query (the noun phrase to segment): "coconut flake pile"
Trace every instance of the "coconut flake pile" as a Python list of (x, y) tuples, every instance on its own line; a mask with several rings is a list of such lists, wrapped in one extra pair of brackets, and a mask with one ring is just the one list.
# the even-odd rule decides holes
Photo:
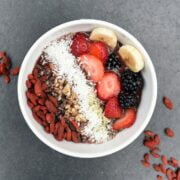
[(101, 107), (100, 106), (100, 102), (96, 95), (94, 91), (94, 87), (90, 86), (88, 82), (85, 75), (80, 67), (77, 63), (77, 58), (71, 54), (71, 48), (70, 48), (72, 41), (72, 36), (69, 35), (59, 40), (53, 41), (50, 45), (46, 47), (44, 51), (46, 55), (45, 58), (49, 61), (54, 65), (54, 70), (55, 74), (61, 78), (65, 78), (71, 85), (74, 91), (78, 96), (78, 99), (80, 107), (80, 111), (88, 121), (86, 126), (81, 130), (81, 134), (87, 137), (90, 141), (98, 143), (101, 143), (106, 141), (110, 139), (110, 130), (111, 132), (110, 121), (104, 115)]

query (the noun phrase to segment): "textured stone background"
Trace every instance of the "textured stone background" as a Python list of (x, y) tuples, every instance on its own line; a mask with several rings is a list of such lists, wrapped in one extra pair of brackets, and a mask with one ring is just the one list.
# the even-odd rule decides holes
[[(180, 53), (179, 49), (180, 45), (180, 15), (179, 11), (180, 5), (180, 1), (176, 0), (171, 1), (167, 0), (80, 0), (0, 0), (0, 50), (7, 50), (12, 58), (15, 65), (21, 65), (23, 59), (26, 53), (36, 39), (48, 30), (57, 25), (70, 20), (84, 18), (92, 18), (105, 20), (116, 24), (122, 27), (138, 38), (142, 43), (151, 57), (157, 73), (158, 83), (158, 99), (155, 111), (151, 121), (147, 129), (151, 129), (163, 136), (163, 128), (170, 125), (176, 132), (176, 137), (172, 140), (164, 136), (163, 137), (162, 147), (165, 149), (164, 153), (176, 157), (180, 159), (180, 118), (180, 110), (178, 110), (180, 103)], [(17, 79), (14, 78), (11, 84), (6, 86), (1, 81), (0, 90), (0, 180), (64, 180), (150, 180), (155, 179), (155, 173), (151, 170), (142, 168), (139, 162), (145, 149), (142, 145), (142, 135), (133, 143), (125, 149), (112, 155), (106, 157), (95, 159), (80, 159), (68, 157), (56, 152), (48, 147), (38, 140), (28, 127), (23, 118), (18, 105), (17, 94)], [(161, 102), (162, 95), (170, 96), (174, 101), (176, 108), (171, 112), (165, 109)]]

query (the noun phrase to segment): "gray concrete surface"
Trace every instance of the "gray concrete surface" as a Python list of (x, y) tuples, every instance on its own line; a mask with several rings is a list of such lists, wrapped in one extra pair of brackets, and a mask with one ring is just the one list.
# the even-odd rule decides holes
[[(166, 155), (171, 156), (175, 156), (180, 159), (180, 109), (180, 49), (180, 15), (179, 11), (180, 5), (180, 1), (176, 0), (171, 1), (167, 0), (154, 0), (150, 1), (144, 0), (49, 0), (0, 0), (0, 50), (6, 50), (12, 58), (14, 65), (21, 65), (23, 59), (26, 53), (34, 41), (41, 35), (51, 28), (61, 23), (75, 19), (86, 18), (92, 18), (105, 20), (117, 24), (130, 32), (140, 40), (150, 55), (155, 66), (158, 80), (158, 99), (155, 111), (151, 121), (147, 128), (155, 131), (163, 136), (163, 128), (167, 126), (172, 127), (176, 132), (176, 137), (172, 140), (164, 136), (162, 138), (162, 146)], [(142, 145), (143, 134), (128, 147), (121, 151), (106, 157), (95, 159), (80, 159), (68, 157), (56, 152), (48, 147), (38, 140), (28, 127), (19, 109), (17, 97), (17, 78), (14, 78), (10, 85), (5, 85), (0, 81), (0, 180), (149, 180), (156, 179), (156, 173), (151, 170), (143, 168), (140, 163), (142, 155), (146, 150)], [(171, 97), (174, 101), (175, 109), (171, 112), (164, 108), (161, 101), (163, 94)]]

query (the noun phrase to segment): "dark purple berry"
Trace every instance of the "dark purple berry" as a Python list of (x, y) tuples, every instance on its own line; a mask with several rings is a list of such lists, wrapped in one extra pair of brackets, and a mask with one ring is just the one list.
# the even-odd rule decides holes
[(133, 107), (137, 108), (139, 104), (139, 96), (138, 96), (134, 94), (130, 94), (127, 92), (123, 92), (119, 94), (118, 98), (120, 106), (124, 109), (132, 108)]
[(126, 71), (122, 73), (121, 78), (123, 91), (130, 93), (136, 94), (140, 92), (141, 92), (144, 83), (143, 78), (141, 74), (141, 72), (136, 73), (129, 70), (126, 70)]

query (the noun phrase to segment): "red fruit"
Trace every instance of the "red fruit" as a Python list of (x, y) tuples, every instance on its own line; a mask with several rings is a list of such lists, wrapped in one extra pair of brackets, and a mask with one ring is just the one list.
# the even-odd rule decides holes
[(73, 137), (71, 137), (73, 142), (78, 143), (80, 141), (78, 137), (78, 134), (76, 132), (72, 131), (71, 136)]
[(40, 106), (38, 105), (34, 107), (33, 107), (32, 111), (33, 109), (33, 112), (36, 112), (40, 110)]
[(163, 177), (159, 175), (157, 175), (157, 180), (163, 180)]
[(67, 134), (66, 139), (67, 141), (71, 141), (71, 138), (72, 134), (71, 130), (67, 125), (66, 130)]
[(42, 92), (41, 82), (38, 78), (34, 86), (34, 91), (37, 96), (41, 96)]
[(163, 164), (159, 164), (160, 169), (163, 174), (166, 174), (166, 170)]
[(141, 160), (142, 165), (145, 167), (150, 167), (151, 164), (148, 162), (144, 160)]
[(12, 69), (11, 68), (10, 74), (14, 76), (19, 74), (20, 68), (21, 67), (16, 67)]
[(64, 128), (60, 123), (60, 126), (58, 130), (57, 140), (60, 141), (62, 141), (64, 137)]
[(90, 75), (90, 79), (95, 82), (96, 82), (100, 81), (103, 77), (104, 73), (104, 67), (101, 61), (94, 56), (87, 54), (83, 54), (85, 55), (80, 56), (80, 65), (82, 65), (82, 67), (86, 72), (89, 77)]
[(36, 95), (28, 91), (26, 91), (26, 95), (29, 100), (34, 104), (32, 105), (37, 105), (37, 99), (38, 99)]
[(6, 58), (6, 52), (0, 51), (0, 60), (4, 58), (5, 56)]
[(150, 137), (154, 137), (155, 133), (149, 130), (145, 130), (144, 133), (145, 135)]
[(4, 63), (1, 63), (0, 66), (0, 75), (5, 74), (6, 68)]
[(44, 121), (46, 120), (46, 118), (43, 112), (42, 111), (38, 111), (37, 110), (36, 115)]
[(40, 124), (42, 125), (43, 121), (34, 113), (33, 112), (33, 116), (36, 121)]
[(153, 167), (155, 171), (160, 172), (161, 172), (161, 169), (159, 165), (157, 164), (153, 164)]
[(147, 162), (149, 162), (150, 158), (149, 154), (147, 153), (145, 154), (144, 155), (144, 160)]
[(78, 33), (74, 36), (73, 41), (71, 47), (71, 51), (73, 55), (77, 56), (77, 57), (84, 54), (88, 52), (89, 47), (89, 43), (88, 38), (85, 34), (81, 33)]
[(107, 100), (111, 98), (112, 97), (116, 96), (120, 93), (121, 89), (121, 85), (119, 77), (113, 72), (109, 72), (105, 73), (103, 78), (102, 79), (98, 84), (97, 87), (97, 93), (98, 97), (102, 100)]
[(50, 133), (50, 127), (49, 126), (45, 126), (45, 131), (48, 133)]
[(9, 71), (11, 67), (11, 61), (9, 57), (5, 56), (3, 59), (3, 62), (6, 68), (6, 70), (8, 70)]
[(29, 80), (33, 80), (34, 78), (33, 74), (29, 74), (28, 77)]
[(166, 107), (171, 110), (172, 110), (174, 106), (172, 101), (167, 97), (163, 97), (163, 102)]
[(58, 102), (56, 98), (54, 96), (48, 95), (49, 100), (57, 107), (58, 106)]
[(161, 139), (160, 141), (160, 136), (156, 134), (154, 137), (154, 140), (157, 145), (160, 145)]
[(10, 83), (10, 79), (9, 75), (5, 75), (4, 78), (4, 83), (6, 84)]
[(180, 180), (180, 169), (178, 169), (177, 174), (177, 180)]
[(32, 85), (30, 81), (28, 80), (26, 80), (26, 86), (29, 90), (30, 89)]
[(173, 157), (171, 157), (170, 160), (171, 163), (170, 164), (174, 167), (178, 167), (179, 165), (179, 161)]
[(133, 125), (136, 119), (136, 113), (134, 109), (128, 109), (127, 111), (126, 109), (124, 116), (116, 121), (114, 123), (112, 126), (114, 130), (119, 130), (117, 131), (124, 129), (124, 128), (128, 128)]
[(91, 44), (90, 43), (89, 49), (89, 53), (94, 56), (101, 60), (103, 63), (104, 64), (106, 64), (106, 62), (108, 59), (108, 50), (106, 45), (102, 42), (95, 42)]
[(164, 155), (162, 155), (161, 158), (161, 160), (164, 165), (168, 165), (168, 161), (166, 156)]
[(160, 158), (161, 157), (157, 152), (156, 154), (157, 149), (155, 148), (150, 151), (151, 155), (155, 158)]
[(122, 109), (119, 105), (117, 97), (112, 97), (114, 98), (109, 99), (106, 104), (105, 107), (104, 112), (106, 113), (104, 113), (107, 118), (119, 118), (121, 116), (122, 110)]
[(78, 133), (79, 130), (80, 132), (80, 127), (79, 126), (75, 120), (70, 120), (70, 121), (72, 125)]
[(50, 111), (52, 113), (57, 113), (57, 109), (51, 101), (47, 100), (46, 100), (45, 104), (49, 112)]
[(50, 113), (47, 113), (46, 116), (46, 120), (48, 123), (52, 123), (53, 122), (55, 118), (54, 114)]
[(149, 148), (150, 149), (154, 149), (156, 145), (155, 141), (152, 139), (148, 140), (144, 140), (144, 143), (143, 143), (145, 147)]
[(173, 173), (174, 175), (173, 171), (174, 172), (171, 168), (167, 168), (169, 169), (166, 169), (166, 175), (168, 179), (169, 180), (173, 179)]
[(34, 106), (30, 101), (27, 101), (28, 106), (32, 109)]
[(173, 130), (169, 128), (165, 128), (165, 130), (164, 130), (166, 135), (170, 137), (174, 137), (174, 131)]
[(55, 124), (53, 123), (51, 123), (50, 126), (50, 133), (53, 133), (55, 128)]

